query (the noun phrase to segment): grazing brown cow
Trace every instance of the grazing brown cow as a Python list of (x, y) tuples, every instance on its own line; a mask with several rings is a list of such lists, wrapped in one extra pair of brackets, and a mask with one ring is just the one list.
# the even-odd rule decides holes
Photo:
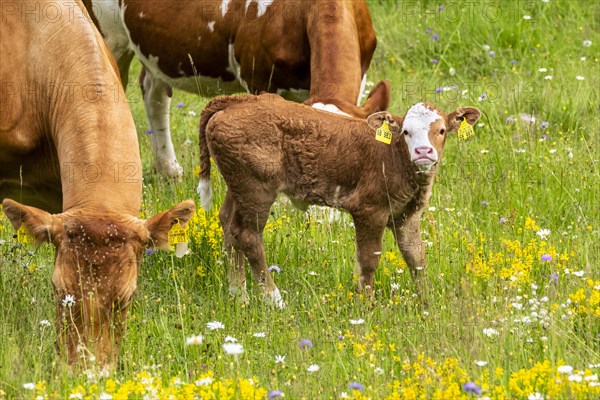
[(168, 247), (167, 234), (176, 220), (185, 225), (195, 210), (191, 199), (146, 220), (139, 219), (142, 191), (141, 163), (135, 126), (121, 86), (114, 61), (100, 34), (87, 20), (87, 12), (79, 1), (61, 1), (39, 0), (2, 2), (0, 21), (0, 170), (0, 197), (4, 211), (15, 229), (24, 229), (36, 243), (49, 242), (55, 246), (55, 264), (52, 279), (56, 294), (59, 348), (66, 349), (67, 361), (71, 364), (92, 353), (101, 365), (110, 366), (116, 360), (130, 300), (137, 287), (138, 272), (145, 246)]
[[(434, 177), (448, 133), (457, 129), (463, 118), (471, 125), (478, 120), (480, 113), (476, 108), (460, 108), (447, 115), (431, 105), (422, 103), (412, 106), (403, 118), (384, 112), (375, 113), (365, 120), (336, 115), (284, 100), (276, 95), (218, 97), (209, 103), (202, 114), (200, 125), (201, 181), (209, 185), (211, 155), (229, 187), (219, 214), (231, 263), (230, 292), (245, 295), (244, 255), (248, 260), (254, 276), (266, 296), (279, 307), (283, 305), (282, 298), (267, 269), (262, 234), (271, 206), (280, 192), (286, 194), (295, 206), (305, 209), (310, 203), (344, 209), (353, 216), (356, 234), (359, 286), (372, 293), (373, 277), (382, 249), (382, 236), (386, 226), (390, 228), (419, 288), (425, 266), (425, 252), (420, 233), (420, 218), (430, 196)], [(389, 135), (390, 145), (376, 140), (376, 129)], [(202, 204), (205, 209), (210, 206), (210, 191), (206, 189)]]
[(155, 1), (135, 0), (90, 0), (100, 27), (116, 59), (125, 82), (134, 51), (146, 69), (141, 78), (146, 110), (152, 132), (151, 138), (159, 171), (167, 176), (178, 177), (183, 173), (174, 153), (169, 126), (169, 109), (172, 87), (207, 96), (245, 91), (252, 93), (309, 90), (307, 103), (334, 112), (342, 112), (363, 118), (375, 111), (387, 109), (389, 102), (389, 86), (382, 81), (372, 90), (368, 100), (362, 107), (358, 107), (366, 73), (376, 46), (376, 39), (369, 11), (364, 0), (202, 0), (190, 1), (168, 0)]

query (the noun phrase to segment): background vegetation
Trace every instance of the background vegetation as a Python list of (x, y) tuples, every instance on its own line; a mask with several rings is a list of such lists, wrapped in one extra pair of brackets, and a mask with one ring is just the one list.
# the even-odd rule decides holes
[[(427, 310), (417, 305), (412, 281), (389, 232), (385, 235), (384, 254), (376, 275), (376, 296), (372, 304), (354, 291), (354, 233), (348, 215), (332, 221), (328, 210), (312, 209), (306, 215), (285, 203), (275, 205), (265, 235), (267, 261), (281, 269), (273, 274), (288, 306), (278, 311), (263, 304), (249, 278), (250, 305), (231, 301), (217, 213), (226, 186), (215, 171), (216, 209), (207, 215), (200, 209), (192, 223), (191, 254), (177, 260), (172, 252), (156, 251), (144, 258), (117, 370), (107, 379), (92, 367), (87, 373), (71, 374), (55, 359), (54, 296), (51, 285), (53, 250), (49, 245), (36, 249), (16, 245), (6, 217), (0, 217), (0, 398), (169, 398), (276, 398), (281, 390), (288, 399), (387, 398), (439, 398), (584, 399), (600, 397), (600, 209), (600, 109), (600, 5), (593, 1), (530, 0), (525, 2), (483, 1), (368, 1), (379, 40), (368, 80), (388, 79), (392, 87), (392, 111), (400, 115), (413, 103), (428, 100), (448, 111), (463, 105), (475, 105), (484, 112), (474, 138), (464, 142), (449, 138), (430, 202), (422, 222), (423, 238), (427, 243), (428, 277), (432, 300)], [(171, 113), (176, 151), (186, 173), (180, 182), (166, 182), (153, 171), (148, 128), (138, 87), (131, 86), (128, 93), (138, 129), (144, 164), (144, 214), (156, 213), (185, 198), (196, 198), (198, 156), (196, 127), (206, 99), (175, 91)], [(239, 356), (227, 355), (221, 344), (233, 337), (245, 350)], [(203, 334), (202, 345), (186, 345), (187, 337)]]

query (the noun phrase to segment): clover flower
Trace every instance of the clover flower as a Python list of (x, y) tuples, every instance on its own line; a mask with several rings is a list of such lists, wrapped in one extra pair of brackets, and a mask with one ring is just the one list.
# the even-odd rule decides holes
[(209, 330), (218, 330), (223, 329), (225, 328), (224, 324), (218, 321), (210, 321), (212, 322), (208, 322), (207, 325), (206, 325)]
[(310, 349), (313, 347), (313, 343), (309, 340), (308, 339), (304, 339), (299, 342), (299, 347), (301, 350), (305, 350)]
[(74, 296), (68, 293), (62, 301), (62, 305), (68, 307), (72, 307), (75, 303), (76, 302)]

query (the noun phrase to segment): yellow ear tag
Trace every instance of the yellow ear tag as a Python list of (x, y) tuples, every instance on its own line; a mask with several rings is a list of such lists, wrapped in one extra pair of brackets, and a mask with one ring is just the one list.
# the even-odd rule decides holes
[(35, 240), (29, 233), (24, 224), (22, 224), (20, 228), (17, 231), (17, 242), (20, 243), (28, 244), (32, 244), (36, 241)]
[(187, 227), (183, 228), (180, 224), (177, 218), (175, 224), (173, 225), (168, 233), (168, 243), (171, 245), (175, 245), (175, 255), (179, 258), (183, 257), (187, 251), (189, 238), (188, 235)]
[(376, 137), (375, 135), (376, 140), (390, 145), (392, 137), (392, 133), (389, 127), (389, 124), (387, 120), (384, 120), (381, 126), (382, 127), (377, 128), (376, 131)]
[(473, 136), (474, 136), (474, 131), (472, 126), (466, 122), (466, 118), (463, 118), (463, 121), (461, 121), (457, 134), (459, 140), (464, 140), (468, 139)]

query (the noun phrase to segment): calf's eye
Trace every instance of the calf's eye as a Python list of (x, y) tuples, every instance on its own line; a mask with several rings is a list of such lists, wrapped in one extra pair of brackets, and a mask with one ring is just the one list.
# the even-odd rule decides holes
[(440, 135), (444, 135), (445, 133), (445, 129), (441, 129), (439, 133)]
[(404, 135), (408, 135), (409, 134), (407, 130), (403, 130), (402, 133)]

